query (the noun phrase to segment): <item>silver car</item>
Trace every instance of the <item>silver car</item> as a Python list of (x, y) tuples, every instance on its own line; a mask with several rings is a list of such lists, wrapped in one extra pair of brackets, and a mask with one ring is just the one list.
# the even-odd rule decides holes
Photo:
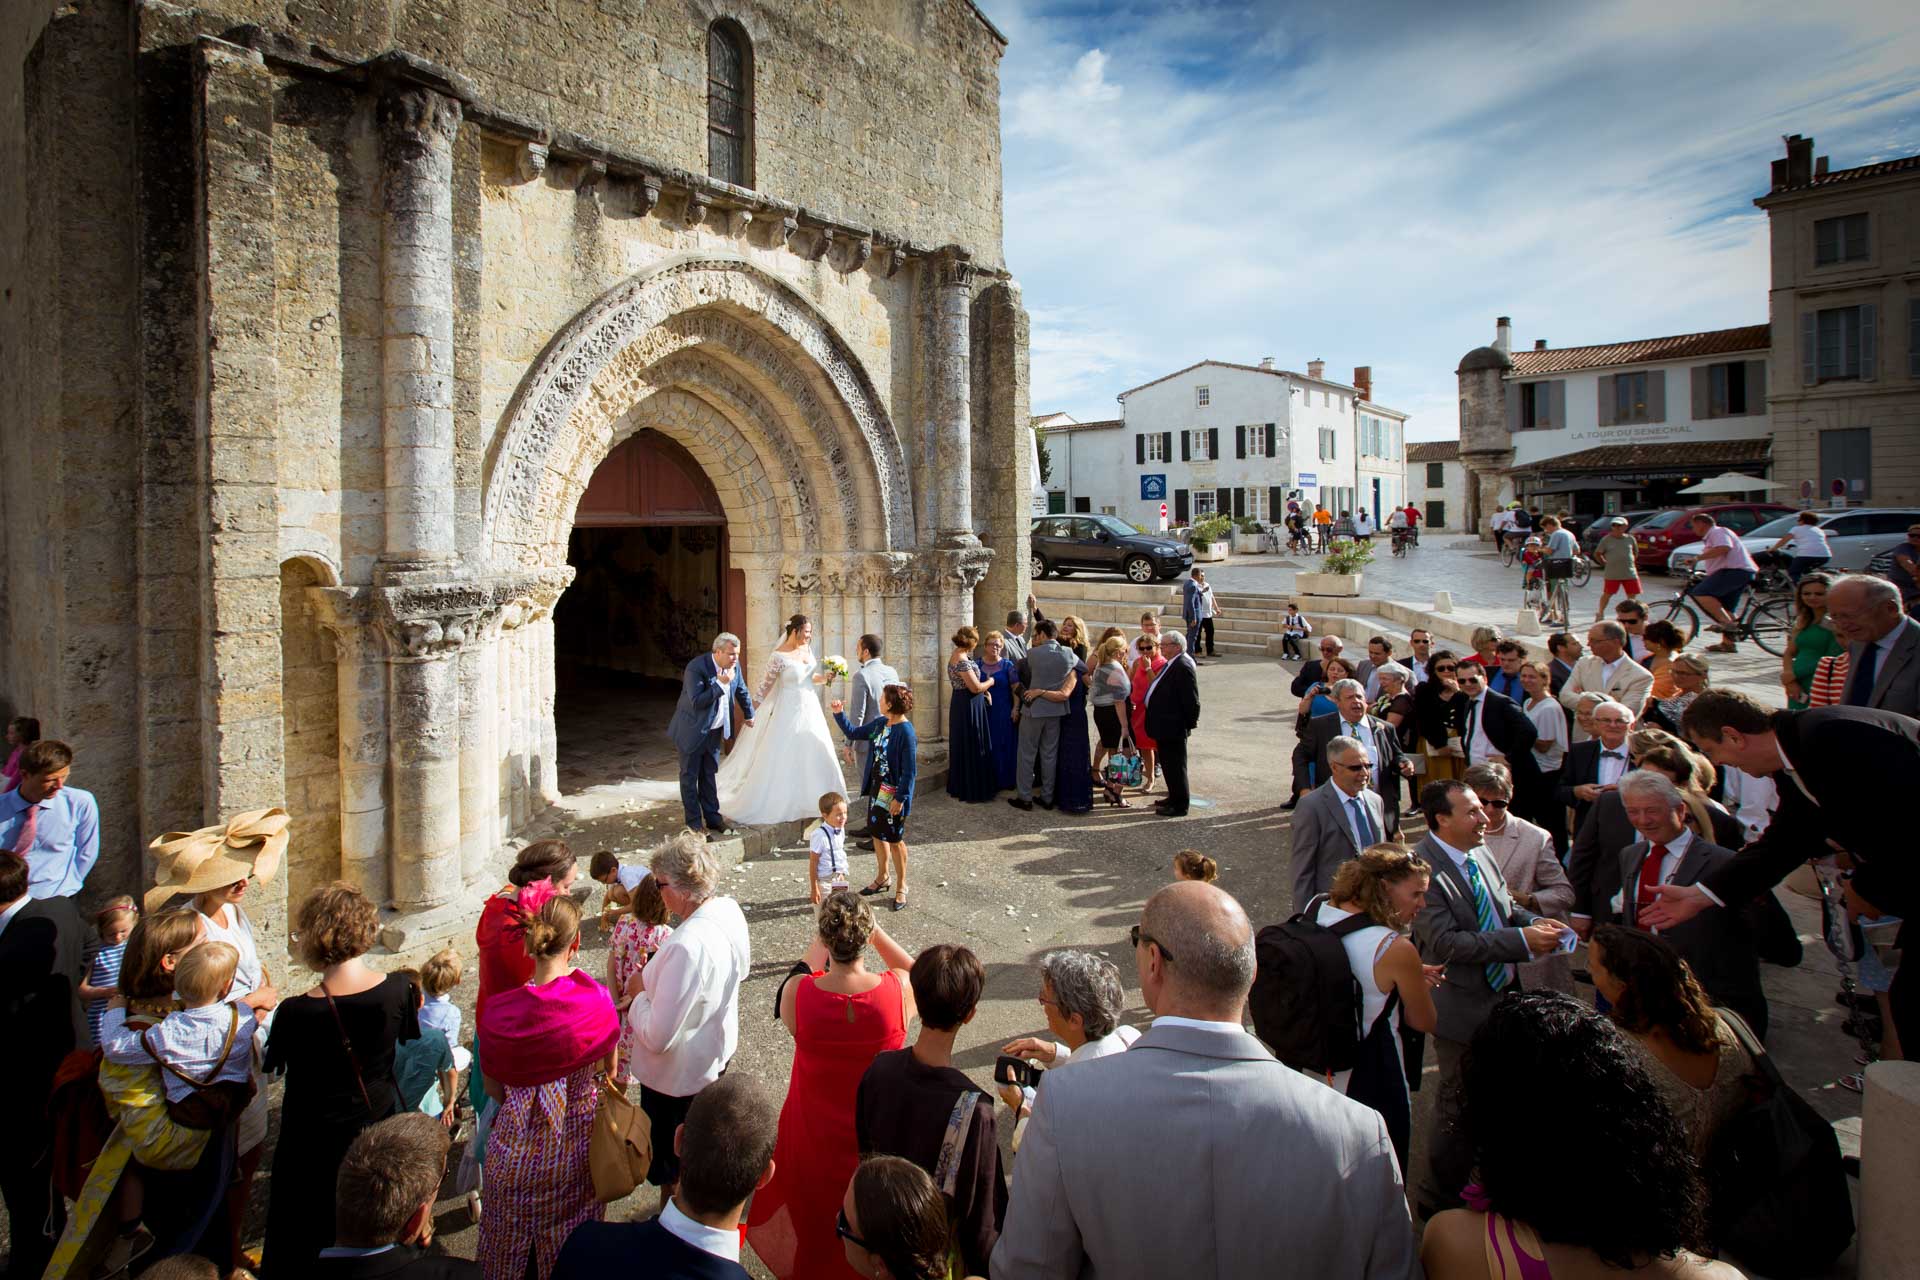
[[(1862, 572), (1874, 556), (1891, 549), (1904, 540), (1908, 527), (1920, 522), (1920, 508), (1850, 508), (1818, 512), (1820, 525), (1827, 534), (1832, 558), (1821, 568), (1827, 572)], [(1769, 550), (1798, 522), (1798, 513), (1761, 524), (1740, 539), (1751, 555)], [(1691, 570), (1705, 544), (1697, 540), (1674, 549), (1668, 562), (1669, 572), (1684, 575)]]

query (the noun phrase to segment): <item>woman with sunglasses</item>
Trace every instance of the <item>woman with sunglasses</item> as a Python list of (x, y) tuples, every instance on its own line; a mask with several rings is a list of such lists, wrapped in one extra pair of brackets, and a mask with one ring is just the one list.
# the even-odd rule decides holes
[(1429, 655), (1428, 678), (1415, 687), (1415, 719), (1426, 759), (1425, 782), (1454, 780), (1462, 776), (1465, 768), (1464, 749), (1461, 741), (1465, 728), (1465, 717), (1470, 701), (1460, 690), (1458, 675), (1461, 660), (1450, 650), (1436, 649)]
[(843, 1197), (836, 1225), (847, 1265), (864, 1280), (944, 1280), (953, 1273), (946, 1201), (929, 1175), (918, 1166), (897, 1156), (869, 1156), (857, 1167)]
[(1157, 744), (1145, 729), (1146, 693), (1154, 678), (1165, 665), (1165, 659), (1158, 654), (1157, 621), (1153, 633), (1140, 635), (1135, 642), (1135, 659), (1130, 669), (1131, 689), (1129, 716), (1133, 740), (1141, 755), (1143, 770), (1142, 794), (1150, 793), (1153, 785)]

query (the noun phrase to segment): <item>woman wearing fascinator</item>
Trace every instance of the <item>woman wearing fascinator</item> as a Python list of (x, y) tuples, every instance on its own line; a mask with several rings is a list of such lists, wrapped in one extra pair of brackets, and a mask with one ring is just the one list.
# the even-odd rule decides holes
[(794, 614), (786, 623), (780, 645), (771, 652), (754, 695), (754, 729), (737, 737), (732, 752), (721, 762), (716, 780), (721, 811), (734, 821), (756, 826), (816, 817), (820, 795), (847, 789), (816, 688), (830, 681), (810, 647), (813, 627), (806, 615)]

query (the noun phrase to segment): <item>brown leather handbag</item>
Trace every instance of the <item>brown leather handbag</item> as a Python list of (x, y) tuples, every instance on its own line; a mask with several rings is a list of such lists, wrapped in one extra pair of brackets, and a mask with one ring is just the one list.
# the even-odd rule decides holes
[(614, 1085), (607, 1073), (599, 1073), (595, 1080), (599, 1096), (590, 1138), (589, 1169), (596, 1199), (603, 1204), (626, 1198), (645, 1179), (650, 1168), (653, 1148), (650, 1122), (645, 1112)]

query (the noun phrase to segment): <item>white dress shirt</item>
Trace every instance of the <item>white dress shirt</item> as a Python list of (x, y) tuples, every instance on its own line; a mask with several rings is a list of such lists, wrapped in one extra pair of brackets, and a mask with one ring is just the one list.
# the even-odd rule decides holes
[(646, 966), (645, 989), (629, 1006), (628, 1023), (633, 1033), (632, 1074), (643, 1086), (674, 1097), (689, 1097), (718, 1078), (738, 1047), (738, 994), (751, 962), (747, 922), (735, 899), (716, 896), (699, 905), (681, 924)]
[(662, 1228), (684, 1242), (706, 1253), (738, 1264), (740, 1251), (740, 1235), (738, 1229), (726, 1230), (707, 1226), (692, 1219), (680, 1210), (674, 1200), (670, 1198), (658, 1217)]
[(1750, 775), (1732, 766), (1722, 766), (1721, 773), (1723, 784), (1723, 798), (1742, 825), (1748, 841), (1756, 840), (1768, 827), (1778, 802), (1778, 791), (1772, 777)]
[[(1660, 866), (1657, 884), (1663, 885), (1670, 884), (1694, 838), (1693, 833), (1683, 826), (1679, 835), (1671, 841), (1663, 842), (1667, 852)], [(1640, 875), (1644, 869), (1644, 861), (1629, 881), (1625, 882), (1613, 905), (1616, 914), (1623, 913), (1628, 894), (1637, 895)], [(1652, 857), (1650, 850), (1647, 856)]]
[(739, 678), (737, 662), (731, 675), (721, 688), (721, 695), (716, 701), (714, 716), (709, 726), (710, 730), (717, 729), (721, 731), (724, 739), (730, 737), (730, 714), (732, 686), (732, 680)]
[(1239, 1022), (1195, 1019), (1171, 1015), (1164, 1015), (1155, 1018), (1153, 1026), (1176, 1026), (1218, 1031), (1222, 1030), (1245, 1033), (1245, 1027)]
[(1469, 737), (1465, 744), (1468, 764), (1483, 763), (1498, 752), (1485, 733), (1484, 716), (1486, 692), (1484, 691), (1470, 703), (1468, 710), (1468, 719), (1472, 726)]
[(1627, 770), (1627, 747), (1624, 741), (1618, 748), (1608, 748), (1603, 743), (1598, 759), (1597, 782), (1602, 787), (1617, 785), (1621, 777)]
[[(1474, 878), (1468, 871), (1468, 864), (1471, 859), (1471, 852), (1458, 850), (1434, 834), (1433, 840), (1447, 854), (1462, 876), (1471, 884)], [(1482, 888), (1489, 894), (1489, 903), (1493, 902), (1487, 867), (1480, 867)], [(1511, 963), (1505, 966), (1510, 984), (1517, 975), (1517, 967)]]
[(1622, 656), (1610, 662), (1604, 661), (1600, 664), (1601, 691), (1606, 691), (1611, 684), (1615, 674), (1623, 662), (1632, 660), (1629, 654), (1623, 652)]

